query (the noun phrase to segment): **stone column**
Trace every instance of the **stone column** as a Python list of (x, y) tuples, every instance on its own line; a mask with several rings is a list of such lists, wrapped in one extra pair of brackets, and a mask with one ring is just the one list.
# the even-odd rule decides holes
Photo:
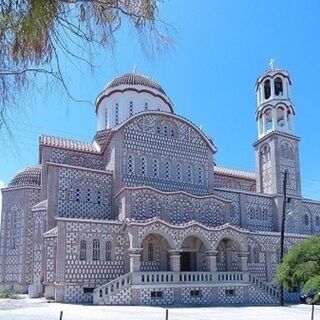
[(243, 252), (239, 252), (238, 256), (239, 256), (241, 271), (246, 272), (248, 271), (248, 260), (249, 252), (245, 251), (241, 251)]
[(130, 265), (130, 272), (140, 272), (141, 264), (141, 260), (142, 248), (131, 248), (129, 249)]
[(170, 266), (170, 271), (179, 272), (180, 272), (180, 251), (176, 250), (169, 250)]
[(217, 272), (217, 257), (218, 251), (207, 251), (206, 253), (207, 257), (208, 271), (213, 272)]

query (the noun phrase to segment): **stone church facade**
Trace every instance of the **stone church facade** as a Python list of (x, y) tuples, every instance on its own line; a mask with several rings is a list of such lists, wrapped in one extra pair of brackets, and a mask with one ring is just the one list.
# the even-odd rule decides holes
[[(272, 304), (278, 301), (278, 290), (273, 280), (280, 254), (280, 232), (283, 201), (283, 172), (288, 171), (287, 192), (289, 196), (285, 229), (285, 251), (310, 235), (320, 233), (320, 202), (302, 198), (301, 191), (299, 157), (299, 138), (294, 135), (293, 122), (295, 110), (290, 98), (291, 79), (287, 71), (271, 67), (256, 82), (258, 139), (254, 144), (257, 172), (251, 173), (217, 166), (213, 159), (217, 149), (213, 141), (202, 130), (187, 119), (174, 113), (173, 104), (160, 85), (145, 76), (134, 73), (119, 76), (109, 83), (96, 100), (97, 131), (91, 143), (44, 135), (39, 138), (39, 164), (20, 171), (2, 191), (3, 199), (1, 221), (0, 256), (0, 285), (36, 296), (43, 295), (61, 302), (92, 302), (97, 304), (187, 305), (252, 304)], [(298, 292), (286, 292), (286, 299), (293, 301), (299, 297)]]

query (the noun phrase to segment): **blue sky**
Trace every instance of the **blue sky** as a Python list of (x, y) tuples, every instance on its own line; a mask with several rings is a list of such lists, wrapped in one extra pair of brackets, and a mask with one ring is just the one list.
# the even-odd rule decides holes
[[(209, 0), (197, 1), (173, 0), (164, 2), (160, 9), (160, 17), (175, 29), (173, 33), (174, 46), (155, 58), (147, 57), (141, 49), (133, 31), (125, 28), (117, 36), (118, 42), (114, 55), (104, 51), (97, 52), (95, 61), (97, 68), (94, 74), (84, 65), (71, 66), (64, 60), (65, 78), (73, 95), (78, 98), (88, 100), (93, 104), (97, 95), (110, 80), (119, 74), (132, 71), (133, 65), (138, 65), (138, 72), (148, 75), (161, 84), (175, 105), (175, 112), (188, 118), (198, 125), (213, 139), (218, 149), (216, 159), (219, 165), (251, 171), (255, 169), (253, 148), (252, 144), (257, 138), (255, 118), (256, 98), (254, 88), (255, 80), (267, 67), (270, 58), (276, 58), (276, 65), (289, 71), (293, 79), (292, 98), (296, 108), (295, 133), (301, 137), (300, 150), (301, 172), (303, 194), (309, 198), (320, 199), (320, 132), (319, 128), (320, 108), (320, 91), (318, 87), (320, 71), (319, 53), (320, 49), (320, 1), (295, 1)], [(40, 81), (38, 87), (27, 92), (21, 102), (23, 106), (13, 120), (16, 142), (12, 145), (0, 141), (0, 180), (7, 184), (15, 172), (38, 161), (38, 136), (43, 133), (82, 140), (91, 141), (96, 129), (95, 113), (92, 104), (72, 102), (58, 84), (45, 85)]]

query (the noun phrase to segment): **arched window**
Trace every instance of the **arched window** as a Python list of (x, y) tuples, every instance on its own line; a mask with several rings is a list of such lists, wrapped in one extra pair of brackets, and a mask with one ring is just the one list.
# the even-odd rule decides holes
[(98, 239), (94, 239), (93, 242), (93, 260), (100, 260), (100, 241)]
[(275, 95), (277, 96), (282, 95), (283, 95), (283, 84), (281, 78), (277, 77), (274, 82)]
[(254, 263), (260, 263), (259, 250), (257, 247), (254, 247), (253, 252), (253, 257)]
[(86, 202), (90, 203), (91, 201), (92, 203), (92, 191), (89, 187), (86, 191)]
[(265, 129), (267, 130), (265, 131), (269, 131), (272, 130), (272, 111), (271, 109), (267, 109), (265, 112), (266, 125)]
[(264, 95), (265, 99), (269, 99), (271, 95), (271, 93), (270, 80), (266, 80), (264, 83)]
[(277, 126), (278, 128), (282, 128), (285, 127), (284, 117), (285, 111), (283, 107), (278, 107), (276, 111), (277, 117)]
[(181, 165), (179, 162), (176, 166), (176, 177), (177, 181), (181, 182), (182, 180), (182, 174), (181, 169), (182, 171)]
[(157, 134), (161, 134), (161, 127), (159, 126), (157, 126)]
[(147, 249), (147, 253), (148, 261), (154, 261), (154, 247), (153, 243), (149, 242), (148, 245)]
[(128, 175), (133, 175), (134, 173), (134, 159), (133, 155), (128, 155), (127, 162), (127, 171)]
[(130, 101), (129, 104), (129, 116), (132, 116), (133, 114), (133, 101)]
[(187, 168), (187, 178), (189, 183), (193, 183), (193, 170), (192, 165), (188, 165)]
[(320, 226), (320, 217), (318, 214), (315, 219), (315, 224), (316, 226)]
[(144, 106), (144, 110), (147, 111), (148, 109), (148, 102), (145, 102)]
[(86, 242), (85, 240), (81, 240), (80, 243), (80, 260), (86, 260), (86, 253), (87, 247)]
[(159, 163), (158, 159), (153, 159), (153, 175), (155, 178), (159, 178)]
[(106, 241), (106, 245), (105, 250), (106, 259), (107, 261), (111, 261), (111, 256), (112, 246), (111, 241)]
[(147, 177), (147, 161), (145, 157), (142, 157), (141, 160), (141, 176), (145, 177), (146, 175)]
[(119, 123), (119, 105), (117, 102), (115, 105), (115, 125), (118, 125)]
[(165, 179), (169, 180), (171, 177), (171, 165), (169, 161), (166, 161), (165, 164)]
[(304, 225), (309, 225), (309, 217), (306, 213), (305, 215), (304, 213), (303, 220)]

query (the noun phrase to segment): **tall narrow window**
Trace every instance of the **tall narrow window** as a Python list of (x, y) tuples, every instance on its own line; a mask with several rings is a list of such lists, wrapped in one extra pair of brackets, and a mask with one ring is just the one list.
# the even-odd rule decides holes
[(182, 171), (181, 165), (179, 162), (176, 167), (176, 177), (177, 181), (181, 182), (182, 180), (182, 174), (181, 169)]
[(193, 172), (192, 167), (193, 166), (189, 165), (187, 167), (187, 178), (189, 183), (193, 183)]
[(165, 126), (164, 127), (163, 133), (166, 138), (168, 135), (168, 128), (169, 127)]
[(283, 84), (281, 78), (277, 77), (274, 82), (275, 95), (277, 96), (282, 95), (283, 95)]
[(159, 126), (157, 126), (157, 134), (161, 134), (161, 127)]
[(246, 262), (251, 263), (252, 263), (252, 250), (251, 246), (248, 246), (248, 250), (249, 254), (248, 257), (248, 261)]
[(198, 182), (199, 184), (203, 184), (203, 172), (202, 167), (198, 167)]
[(85, 240), (81, 240), (80, 243), (80, 260), (86, 260), (86, 253), (87, 247), (86, 242)]
[(148, 253), (147, 251), (148, 261), (154, 261), (154, 247), (153, 243), (149, 242), (151, 243), (148, 243), (148, 248), (147, 246)]
[(130, 175), (134, 174), (134, 157), (132, 155), (128, 155), (127, 164), (127, 173)]
[(111, 241), (106, 241), (106, 249), (105, 247), (106, 251), (105, 252), (106, 256), (106, 260), (109, 261), (111, 260), (111, 252), (112, 248)]
[(102, 194), (101, 190), (98, 190), (97, 195), (97, 203), (99, 206), (102, 202)]
[(171, 165), (169, 161), (166, 161), (165, 166), (165, 177), (168, 181), (171, 177)]
[(75, 200), (76, 202), (80, 202), (81, 200), (81, 192), (80, 188), (77, 188), (75, 191)]
[(144, 110), (147, 111), (148, 109), (148, 102), (145, 102), (144, 106)]
[(309, 225), (309, 216), (306, 214), (305, 214), (303, 219), (304, 225)]
[(141, 176), (143, 176), (143, 177), (147, 176), (147, 162), (145, 157), (142, 157), (141, 160)]
[(108, 127), (108, 109), (105, 109), (105, 127)]
[(11, 249), (16, 249), (17, 247), (18, 228), (17, 221), (17, 213), (15, 212), (13, 212), (11, 218), (11, 229), (12, 227), (11, 234)]
[(86, 202), (90, 203), (92, 200), (92, 191), (89, 187), (86, 191)]
[(115, 108), (115, 125), (118, 125), (119, 123), (119, 105), (120, 104), (116, 103)]
[(129, 116), (132, 116), (133, 114), (133, 101), (130, 101), (129, 104)]
[(93, 242), (93, 260), (100, 260), (100, 241), (98, 239), (94, 239)]
[(260, 261), (259, 253), (259, 249), (256, 247), (254, 247), (253, 251), (253, 255), (254, 263), (259, 263)]
[(159, 178), (159, 163), (158, 159), (153, 159), (153, 175), (155, 178)]
[(315, 224), (316, 226), (320, 226), (320, 217), (317, 215), (315, 219)]
[(264, 95), (265, 99), (269, 99), (271, 95), (271, 93), (270, 80), (266, 80), (264, 83)]

